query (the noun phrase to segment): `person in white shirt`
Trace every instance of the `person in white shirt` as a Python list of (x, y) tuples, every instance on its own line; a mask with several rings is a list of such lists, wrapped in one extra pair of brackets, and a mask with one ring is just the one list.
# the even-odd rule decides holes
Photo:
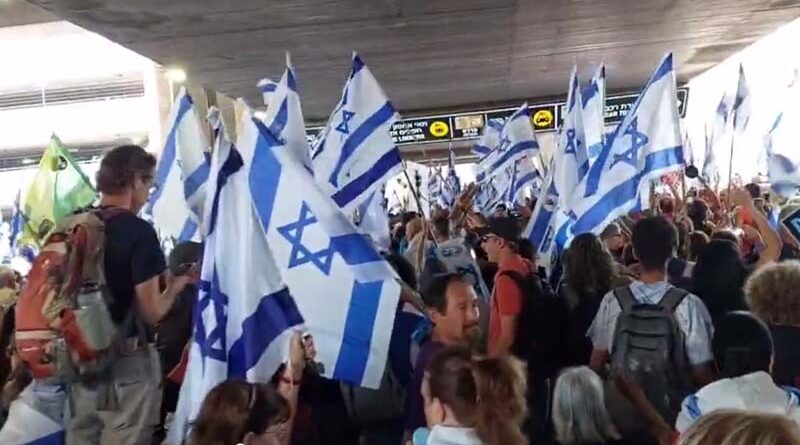
[(724, 378), (706, 386), (696, 393), (686, 398), (682, 405), (682, 409), (676, 421), (676, 428), (682, 435), (702, 416), (718, 410), (735, 409), (755, 413), (780, 415), (792, 420), (800, 426), (800, 391), (794, 388), (777, 386), (770, 375), (773, 358), (773, 343), (769, 329), (764, 323), (748, 312), (739, 311), (726, 314), (719, 322), (713, 342), (714, 354), (717, 366)]

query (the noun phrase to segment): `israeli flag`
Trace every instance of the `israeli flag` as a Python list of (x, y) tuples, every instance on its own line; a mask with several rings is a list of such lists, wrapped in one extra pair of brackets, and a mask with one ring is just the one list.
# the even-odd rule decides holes
[(554, 235), (555, 227), (555, 216), (559, 208), (559, 196), (554, 178), (554, 172), (557, 167), (552, 164), (545, 178), (542, 191), (539, 196), (528, 224), (521, 235), (528, 239), (540, 254), (543, 252), (549, 252)]
[(390, 222), (386, 205), (385, 192), (385, 186), (380, 189), (373, 192), (358, 208), (358, 227), (360, 232), (370, 237), (377, 247), (385, 252), (390, 250), (391, 244)]
[(228, 140), (223, 126), (218, 129), (218, 142), (211, 162), (209, 188), (205, 209), (208, 232), (205, 242), (199, 293), (194, 315), (194, 338), (190, 348), (187, 372), (181, 391), (175, 418), (168, 442), (175, 445), (182, 443), (191, 422), (196, 416), (206, 394), (215, 386), (228, 378), (245, 379), (252, 382), (265, 382), (271, 379), (286, 355), (288, 341), (294, 327), (303, 324), (301, 313), (283, 281), (254, 210), (254, 203), (275, 190), (256, 188), (251, 196), (250, 175), (252, 164)]
[(581, 97), (583, 110), (582, 115), (585, 134), (585, 142), (587, 150), (587, 154), (591, 162), (598, 157), (604, 143), (605, 133), (605, 68), (602, 64), (593, 76), (589, 84), (581, 90)]
[(448, 166), (448, 174), (443, 184), (442, 197), (443, 204), (447, 208), (452, 208), (454, 205), (461, 191), (461, 183), (455, 169), (455, 154), (452, 145), (449, 149)]
[(500, 140), (496, 148), (486, 157), (480, 161), (476, 169), (476, 182), (482, 182), (486, 179), (496, 174), (507, 171), (515, 162), (524, 157), (535, 157), (539, 152), (539, 145), (535, 136), (527, 103), (525, 103), (506, 121), (500, 134)]
[(472, 147), (471, 152), (482, 158), (490, 154), (497, 146), (500, 140), (500, 136), (503, 126), (504, 120), (495, 118), (496, 119), (489, 119), (484, 126), (483, 133), (478, 143)]
[(513, 181), (513, 165), (504, 171), (485, 180), (479, 184), (479, 191), (476, 197), (476, 206), (479, 212), (487, 215), (492, 213), (498, 205), (507, 201)]
[(509, 201), (516, 204), (521, 203), (525, 191), (529, 189), (534, 189), (538, 186), (541, 187), (541, 176), (537, 169), (529, 158), (524, 158), (515, 164), (514, 169), (514, 175), (509, 195)]
[(578, 192), (583, 191), (584, 200), (576, 200), (574, 213), (577, 217), (573, 229), (574, 233), (592, 232), (598, 234), (613, 220), (632, 209), (639, 199), (642, 185), (667, 173), (683, 168), (684, 162), (677, 103), (675, 74), (672, 54), (668, 54), (657, 68), (634, 105), (619, 125), (584, 179)]
[(749, 122), (752, 108), (752, 102), (751, 97), (743, 68), (743, 67), (740, 63), (737, 90), (732, 107), (734, 134), (741, 135), (746, 129)]
[(372, 388), (378, 388), (383, 374), (393, 322), (401, 288), (395, 280), (396, 275), (365, 236), (359, 233), (330, 197), (317, 186), (311, 175), (259, 121), (245, 122), (238, 142), (245, 164), (250, 165), (249, 181), (258, 217), (282, 277), (289, 287), (310, 332), (314, 337), (319, 361), (323, 364), (325, 377)]
[[(286, 69), (280, 81), (274, 85), (264, 120), (265, 124), (275, 136), (285, 142), (286, 148), (294, 154), (306, 167), (311, 168), (310, 151), (295, 74), (288, 52), (286, 58)], [(260, 88), (272, 88), (269, 79), (263, 79), (259, 84)]]
[(441, 168), (437, 167), (429, 167), (427, 188), (428, 192), (428, 200), (430, 205), (437, 205), (444, 207), (442, 200), (444, 181), (442, 177)]
[(19, 398), (10, 404), (7, 420), (0, 431), (0, 442), (4, 445), (61, 445), (66, 444), (65, 431), (62, 425), (37, 410), (23, 399)]
[(779, 195), (785, 198), (793, 198), (800, 190), (800, 155), (796, 148), (797, 141), (800, 137), (800, 133), (796, 125), (786, 125), (785, 122), (796, 122), (800, 115), (800, 111), (794, 106), (800, 98), (800, 87), (792, 87), (787, 95), (787, 106), (776, 117), (765, 139), (767, 152), (767, 162), (769, 182), (772, 190)]
[(371, 72), (358, 55), (354, 53), (351, 72), (344, 87), (341, 100), (333, 112), (312, 155), (314, 176), (321, 189), (332, 198), (338, 207), (350, 212), (373, 191), (402, 169), (400, 153), (389, 133), (392, 124), (399, 120), (399, 116)]
[(589, 160), (587, 152), (586, 137), (582, 116), (583, 112), (580, 87), (577, 75), (577, 67), (573, 67), (570, 77), (567, 102), (565, 108), (565, 115), (558, 139), (558, 147), (554, 155), (555, 159), (554, 165), (555, 171), (553, 178), (555, 186), (559, 193), (559, 206), (566, 211), (570, 211), (573, 206), (573, 201), (582, 199), (574, 193), (589, 168)]
[(16, 254), (17, 248), (17, 242), (23, 231), (25, 222), (24, 220), (24, 216), (21, 209), (21, 189), (19, 189), (15, 199), (11, 217), (9, 238), (10, 250), (12, 254)]
[(264, 105), (269, 108), (272, 102), (272, 99), (275, 95), (276, 91), (278, 87), (278, 82), (273, 81), (267, 78), (265, 78), (258, 82), (257, 86), (259, 90), (262, 94)]
[(719, 168), (718, 168), (715, 154), (713, 137), (708, 129), (708, 125), (705, 126), (705, 138), (704, 159), (701, 174), (702, 179), (708, 184), (717, 184), (720, 180)]
[(206, 190), (206, 185), (209, 175), (209, 146), (200, 119), (196, 113), (193, 101), (184, 87), (181, 89), (174, 102), (170, 118), (171, 125), (164, 148), (159, 159), (154, 184), (155, 189), (144, 209), (146, 215), (150, 216), (161, 233), (181, 241), (191, 240), (200, 241), (201, 226)]

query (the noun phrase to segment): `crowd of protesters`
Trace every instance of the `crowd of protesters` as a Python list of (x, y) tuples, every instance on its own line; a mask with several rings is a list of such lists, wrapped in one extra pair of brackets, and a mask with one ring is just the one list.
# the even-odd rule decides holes
[[(708, 189), (653, 197), (650, 210), (617, 219), (597, 235), (586, 233), (575, 236), (554, 267), (537, 263), (534, 247), (520, 238), (535, 202), (518, 209), (503, 207), (486, 216), (472, 211), (475, 187), (467, 187), (452, 210), (433, 207), (428, 217), (409, 211), (393, 217), (391, 250), (383, 253), (404, 284), (405, 293), (397, 309), (386, 368), (379, 389), (360, 388), (327, 379), (322, 365), (315, 362), (314, 338), (297, 333), (291, 339), (288, 358), (271, 381), (252, 383), (230, 379), (209, 392), (186, 440), (189, 445), (294, 444), (480, 445), (729, 444), (783, 445), (800, 443), (800, 332), (800, 244), (786, 227), (774, 223), (800, 208), (795, 202), (767, 205), (763, 190), (754, 184), (718, 194)], [(102, 197), (98, 211), (105, 224), (105, 278), (111, 291), (110, 316), (117, 328), (113, 361), (97, 372), (64, 382), (30, 371), (15, 344), (15, 299), (31, 282), (9, 270), (0, 268), (0, 345), (7, 353), (0, 361), (2, 419), (14, 413), (14, 404), (24, 402), (65, 427), (67, 444), (160, 444), (176, 406), (185, 364), (185, 347), (190, 341), (202, 250), (200, 244), (181, 243), (165, 258), (153, 227), (136, 216), (152, 187), (155, 159), (136, 145), (112, 149), (102, 161), (97, 181)], [(476, 278), (453, 269), (435, 253), (439, 244), (459, 239), (472, 250), (489, 295), (481, 295)], [(13, 422), (6, 422), (0, 437), (12, 437)]]

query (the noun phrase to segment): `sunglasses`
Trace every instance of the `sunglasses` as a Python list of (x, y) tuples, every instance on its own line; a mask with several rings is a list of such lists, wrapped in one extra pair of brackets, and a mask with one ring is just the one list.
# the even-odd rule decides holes
[(483, 235), (479, 238), (480, 242), (481, 243), (485, 243), (492, 239), (497, 238), (499, 238), (499, 236), (491, 234), (485, 234), (487, 235)]

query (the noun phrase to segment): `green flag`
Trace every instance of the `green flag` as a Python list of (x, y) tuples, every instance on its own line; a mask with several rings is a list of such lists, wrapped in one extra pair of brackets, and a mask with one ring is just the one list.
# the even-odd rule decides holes
[(50, 143), (41, 159), (38, 171), (26, 194), (23, 210), (25, 221), (24, 233), (21, 242), (25, 244), (40, 245), (59, 223), (77, 210), (91, 205), (98, 197), (89, 179), (57, 137), (53, 135)]

